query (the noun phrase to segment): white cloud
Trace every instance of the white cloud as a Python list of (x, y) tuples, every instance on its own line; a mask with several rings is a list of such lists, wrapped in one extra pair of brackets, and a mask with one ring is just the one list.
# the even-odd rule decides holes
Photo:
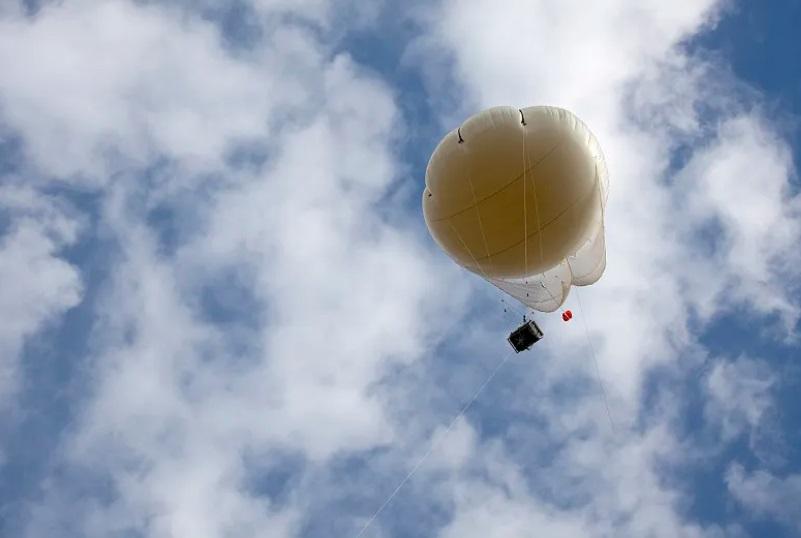
[(673, 2), (669, 5), (653, 0), (633, 6), (621, 0), (590, 4), (578, 1), (558, 2), (544, 0), (532, 3), (519, 0), (508, 2), (502, 7), (491, 1), (470, 2), (446, 0), (429, 11), (424, 17), (431, 25), (424, 54), (433, 54), (437, 49), (454, 60), (457, 79), (468, 96), (460, 110), (449, 112), (446, 117), (461, 117), (475, 106), (490, 103), (510, 103), (523, 105), (538, 103), (569, 107), (585, 120), (602, 140), (610, 140), (606, 130), (614, 129), (625, 104), (620, 101), (621, 92), (656, 63), (673, 59), (678, 53), (672, 47), (710, 22), (717, 4), (714, 0)]
[(0, 188), (0, 209), (8, 219), (8, 226), (0, 236), (0, 314), (4, 322), (0, 326), (0, 410), (6, 411), (20, 384), (19, 367), (23, 345), (49, 323), (57, 321), (63, 313), (78, 303), (82, 296), (82, 285), (78, 269), (60, 257), (60, 250), (76, 240), (80, 223), (69, 211), (54, 200), (42, 197), (29, 189), (7, 185)]
[(472, 490), (459, 493), (460, 499), (458, 516), (440, 534), (443, 538), (470, 537), (518, 537), (531, 536), (532, 530), (536, 530), (537, 535), (564, 538), (591, 534), (590, 530), (580, 522), (569, 516), (562, 518), (558, 511), (532, 503), (528, 497), (510, 499), (500, 491), (478, 482)]
[(691, 234), (705, 224), (716, 227), (717, 248), (706, 246), (693, 261), (693, 266), (701, 270), (702, 278), (694, 281), (692, 286), (704, 300), (697, 306), (707, 312), (739, 302), (745, 303), (765, 314), (777, 313), (782, 316), (786, 332), (791, 333), (799, 318), (799, 306), (788, 292), (797, 286), (797, 268), (801, 258), (795, 247), (801, 239), (801, 198), (791, 193), (790, 179), (795, 174), (791, 153), (787, 146), (755, 111), (723, 121), (717, 128), (717, 138), (697, 151), (680, 175), (678, 186), (684, 194), (680, 196), (688, 213), (688, 222), (695, 227), (685, 232)]
[(190, 171), (218, 170), (227, 151), (236, 143), (268, 135), (278, 114), (288, 115), (307, 100), (307, 87), (296, 77), (286, 77), (281, 74), (315, 66), (321, 59), (312, 39), (298, 27), (277, 30), (263, 48), (253, 52), (253, 58), (233, 58), (220, 46), (220, 38), (213, 26), (157, 6), (144, 6), (121, 0), (102, 2), (80, 0), (45, 6), (34, 18), (0, 18), (0, 66), (5, 74), (0, 103), (5, 121), (22, 135), (30, 164), (41, 173), (94, 184), (106, 182), (115, 172), (146, 167), (159, 158), (175, 159)]
[(656, 429), (642, 436), (632, 435), (599, 448), (596, 437), (581, 439), (568, 436), (562, 449), (555, 455), (546, 451), (533, 453), (525, 463), (510, 455), (500, 441), (491, 441), (475, 447), (475, 457), (462, 476), (449, 482), (450, 492), (444, 486), (438, 489), (456, 505), (454, 517), (439, 535), (444, 537), (515, 536), (543, 535), (564, 537), (618, 535), (666, 537), (675, 536), (697, 537), (722, 535), (719, 527), (712, 525), (706, 527), (677, 517), (676, 513), (681, 507), (681, 496), (661, 485), (659, 462), (677, 449), (668, 430)]
[[(109, 486), (98, 499), (94, 492), (67, 509), (75, 483), (53, 480), (42, 499), (29, 505), (24, 526), (28, 536), (48, 535), (54, 525), (91, 537), (128, 529), (154, 536), (217, 536), (261, 533), (286, 537), (297, 531), (305, 498), (280, 506), (249, 488), (245, 455), (287, 450), (321, 466), (338, 454), (391, 443), (398, 431), (385, 414), (383, 395), (376, 387), (390, 368), (419, 360), (464, 297), (464, 285), (445, 280), (458, 272), (418, 243), (410, 230), (390, 223), (375, 207), (396, 177), (395, 145), (402, 125), (390, 89), (343, 55), (333, 55), (300, 26), (287, 23), (270, 40), (271, 47), (236, 58), (224, 51), (209, 23), (178, 19), (175, 11), (117, 1), (50, 6), (30, 21), (5, 21), (9, 36), (2, 63), (9, 66), (10, 84), (2, 93), (7, 121), (23, 134), (30, 162), (45, 173), (89, 179), (102, 190), (100, 222), (105, 236), (116, 246), (106, 253), (112, 269), (97, 308), (88, 371), (92, 395), (63, 440), (61, 463)], [(251, 301), (245, 319), (217, 325), (199, 299), (209, 288), (240, 287)], [(161, 251), (158, 227), (148, 225), (148, 213), (155, 207), (180, 208), (193, 224), (179, 239), (177, 251)], [(245, 170), (226, 168), (221, 156), (242, 136), (269, 148), (266, 165)], [(36, 54), (56, 54), (59, 69), (26, 70), (10, 53), (11, 42), (43, 42)], [(130, 174), (162, 154), (177, 161), (165, 185)], [(199, 174), (225, 170), (225, 180), (212, 182)], [(95, 64), (103, 76), (82, 76)], [(114, 177), (105, 177), (120, 162), (124, 166)]]
[[(150, 536), (298, 535), (321, 503), (349, 500), (347, 484), (337, 483), (337, 457), (370, 454), (367, 506), (380, 506), (379, 485), (404, 475), (431, 441), (438, 448), (416, 478), (432, 488), (419, 502), (436, 502), (452, 516), (439, 533), (444, 536), (543, 535), (723, 536), (738, 530), (692, 522), (677, 485), (663, 481), (663, 465), (683, 459), (670, 425), (677, 412), (673, 408), (645, 409), (642, 379), (656, 365), (681, 368), (694, 360), (700, 330), (686, 321), (700, 311), (702, 324), (736, 305), (753, 305), (757, 315), (779, 312), (788, 327), (798, 312), (784, 281), (763, 274), (784, 275), (788, 247), (797, 241), (798, 203), (786, 190), (792, 170), (786, 145), (735, 91), (708, 91), (717, 72), (676, 46), (716, 17), (715, 2), (643, 3), (511, 2), (501, 9), (491, 2), (447, 2), (422, 10), (425, 35), (407, 51), (406, 61), (427, 74), (432, 103), (463, 102), (440, 113), (447, 126), (478, 108), (498, 103), (563, 105), (576, 111), (599, 136), (610, 164), (612, 187), (608, 211), (609, 265), (601, 283), (581, 292), (586, 310), (568, 325), (546, 321), (548, 335), (531, 363), (519, 363), (486, 405), (519, 418), (496, 438), (464, 418), (443, 438), (443, 398), (457, 399), (436, 381), (472, 382), (478, 374), (453, 371), (450, 361), (430, 355), (455, 322), (464, 322), (457, 353), (482, 356), (497, 336), (485, 311), (464, 321), (467, 277), (416, 234), (419, 225), (388, 218), (380, 205), (398, 179), (403, 120), (394, 99), (397, 92), (321, 37), (319, 27), (334, 33), (344, 13), (361, 10), (352, 2), (254, 2), (264, 34), (254, 50), (226, 50), (215, 24), (194, 15), (187, 2), (154, 3), (81, 1), (48, 5), (35, 18), (0, 18), (0, 118), (23, 137), (28, 169), (97, 188), (101, 202), (100, 228), (116, 246), (107, 253), (112, 270), (97, 307), (88, 372), (92, 395), (64, 436), (58, 463), (72, 472), (48, 478), (23, 517), (28, 537), (51, 536), (55, 527), (91, 537), (131, 531)], [(758, 421), (770, 383), (744, 383), (723, 364), (709, 376), (710, 411), (731, 426)], [(295, 455), (308, 466), (284, 502), (256, 490), (251, 473), (278, 450)], [(57, 260), (58, 240), (34, 234), (38, 258), (57, 282), (49, 311), (61, 311), (79, 299), (75, 270)], [(589, 320), (616, 427), (610, 428), (582, 328), (582, 315)], [(169, 249), (163, 246), (161, 226), (148, 220), (156, 207), (173, 213), (180, 232)], [(711, 220), (722, 227), (723, 244), (705, 257), (695, 238)], [(251, 167), (227, 166), (226, 155), (245, 141), (260, 154)], [(669, 178), (672, 151), (702, 136), (681, 172)], [(761, 168), (729, 190), (727, 181), (739, 169), (757, 161)], [(349, 530), (365, 519), (360, 505), (357, 517), (343, 508), (335, 523)], [(230, 320), (204, 302), (210, 293), (229, 299)], [(730, 209), (743, 197), (752, 202), (742, 219)], [(161, 173), (140, 174), (162, 157), (170, 162)], [(745, 389), (750, 398), (729, 405), (727, 394)], [(714, 108), (716, 125), (699, 112), (699, 103)], [(357, 24), (375, 20), (368, 9)]]
[(783, 477), (779, 477), (761, 470), (749, 471), (745, 470), (742, 465), (732, 464), (726, 474), (726, 482), (730, 494), (749, 512), (757, 518), (769, 518), (781, 521), (796, 531), (801, 531), (801, 474), (790, 474)]
[[(705, 455), (707, 462), (729, 443), (744, 439), (752, 453), (762, 465), (769, 469), (777, 469), (785, 466), (790, 452), (786, 434), (782, 427), (783, 411), (776, 398), (786, 381), (780, 377), (780, 373), (769, 361), (741, 356), (735, 360), (717, 360), (712, 362), (710, 371), (704, 376), (704, 417), (713, 442), (707, 447), (712, 453)], [(698, 450), (697, 454), (702, 455), (704, 450)]]
[(768, 410), (774, 405), (772, 391), (778, 381), (766, 362), (742, 357), (732, 362), (717, 362), (707, 376), (706, 385), (709, 395), (705, 407), (705, 414), (710, 421), (720, 425), (723, 438), (728, 440), (741, 433), (747, 428), (756, 428)]

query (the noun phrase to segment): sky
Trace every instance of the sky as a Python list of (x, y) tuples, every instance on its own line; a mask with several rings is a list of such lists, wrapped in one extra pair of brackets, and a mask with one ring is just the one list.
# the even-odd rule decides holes
[[(374, 0), (9, 0), (0, 4), (0, 497), (0, 535), (22, 537), (372, 538), (787, 537), (801, 536), (801, 340), (801, 250), (801, 76), (798, 2), (565, 0)], [(566, 304), (575, 318), (535, 314), (546, 335), (531, 351), (515, 356), (504, 339), (520, 321), (520, 307), (441, 253), (425, 229), (420, 203), (427, 159), (440, 138), (472, 114), (493, 105), (541, 105), (569, 108), (587, 123), (603, 147), (611, 178), (606, 220), (607, 269), (597, 285), (572, 290)], [(494, 376), (463, 415), (460, 411), (493, 372)]]

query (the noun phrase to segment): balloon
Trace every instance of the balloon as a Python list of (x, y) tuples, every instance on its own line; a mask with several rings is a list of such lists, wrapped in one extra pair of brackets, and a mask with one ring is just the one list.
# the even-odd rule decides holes
[(560, 108), (541, 106), (520, 109), (504, 106), (489, 109), (474, 115), (444, 137), (432, 154), (426, 172), (426, 186), (423, 193), (423, 212), (428, 229), (439, 246), (460, 265), (481, 276), (524, 304), (538, 311), (552, 312), (563, 304), (572, 285), (585, 286), (597, 282), (605, 268), (604, 212), (608, 188), (607, 168), (598, 142), (585, 125), (572, 113)]

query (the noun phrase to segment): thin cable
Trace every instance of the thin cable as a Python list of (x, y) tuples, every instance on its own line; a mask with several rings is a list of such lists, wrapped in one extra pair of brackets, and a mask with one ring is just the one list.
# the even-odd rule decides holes
[[(487, 258), (487, 259), (491, 258), (482, 219), (475, 191), (474, 185), (471, 178), (470, 174), (468, 172), (467, 176), (468, 182), (470, 186), (474, 205), (476, 212), (484, 246)], [(450, 219), (448, 222), (450, 223)]]
[[(508, 308), (513, 310), (520, 315), (527, 316), (528, 314), (527, 310), (522, 310), (512, 303), (506, 302), (502, 296), (500, 300), (504, 307), (503, 306), (505, 312)], [(500, 291), (504, 291), (503, 290), (496, 285)]]
[(522, 141), (523, 161), (523, 182), (522, 180), (523, 188), (523, 200), (524, 232), (523, 236), (524, 248), (524, 275), (528, 276), (528, 262), (527, 247), (528, 243), (527, 224), (527, 207), (526, 194), (527, 172), (528, 159), (526, 149), (526, 126), (523, 122), (523, 137)]
[(436, 442), (432, 442), (426, 452), (417, 462), (395, 489), (378, 509), (370, 518), (355, 538), (360, 538), (378, 516), (389, 504), (403, 487), (413, 476), (431, 454), (447, 436), (458, 420), (465, 414), (498, 372), (512, 356), (510, 352), (495, 368), (478, 389), (473, 396), (462, 408), (459, 412), (452, 420), (444, 432)]
[[(486, 272), (464, 240), (458, 230), (453, 224), (450, 219), (444, 219), (463, 247), (469, 255), (485, 280), (502, 292), (506, 293)], [(471, 178), (468, 174), (468, 180), (471, 190), (474, 204), (477, 214), (480, 230), (488, 260), (490, 257), (487, 240), (480, 213), (473, 183)], [(501, 302), (525, 317), (527, 314), (514, 306), (505, 302), (502, 295)], [(466, 265), (461, 265), (467, 269), (470, 270)], [(506, 306), (503, 310), (506, 311)]]
[[(526, 124), (523, 122), (523, 138), (522, 142), (523, 152), (523, 202), (524, 224), (524, 273), (526, 276), (524, 283), (527, 288), (528, 284), (528, 255), (527, 250), (529, 236), (527, 230), (527, 207), (526, 186), (527, 182), (529, 158), (526, 148), (527, 134)], [(532, 187), (535, 206), (535, 213), (537, 228), (539, 259), (538, 265), (542, 265), (544, 257), (543, 250), (543, 233), (541, 222), (535, 175), (532, 173)], [(541, 285), (546, 291), (557, 306), (559, 303), (545, 284), (540, 281)], [(558, 144), (545, 155), (546, 158)], [(528, 290), (525, 297), (529, 297)], [(541, 163), (544, 157), (537, 162)]]
[(606, 390), (604, 385), (594, 347), (590, 338), (589, 332), (578, 289), (576, 289), (576, 296), (578, 300), (580, 314), (585, 330), (585, 334), (592, 356), (596, 372), (599, 385), (601, 389), (606, 410), (612, 431), (616, 434), (616, 428), (611, 413)]
[[(453, 225), (450, 220), (446, 220), (447, 223), (459, 241), (475, 263), (483, 278), (502, 292), (507, 293), (501, 286), (496, 283), (494, 279), (487, 274), (463, 239), (460, 233)], [(473, 273), (466, 265), (461, 265)]]
[[(539, 250), (540, 257), (539, 262), (540, 266), (543, 262), (544, 257), (543, 253), (542, 230), (540, 215), (535, 175), (532, 174), (532, 183), (535, 206), (535, 213), (537, 225), (537, 229)], [(525, 237), (526, 245), (528, 240), (527, 234)], [(528, 156), (526, 155), (526, 164), (528, 164)], [(524, 142), (525, 140), (525, 130), (524, 132)], [(537, 164), (545, 159), (543, 158)], [(524, 164), (524, 173), (526, 167)], [(550, 155), (550, 152), (549, 152), (546, 156)]]

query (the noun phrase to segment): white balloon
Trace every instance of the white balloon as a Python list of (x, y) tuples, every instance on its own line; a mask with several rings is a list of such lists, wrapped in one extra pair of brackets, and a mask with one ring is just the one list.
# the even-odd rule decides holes
[(563, 304), (572, 285), (586, 286), (596, 282), (603, 273), (606, 261), (603, 218), (608, 188), (608, 172), (599, 144), (587, 127), (573, 113), (560, 108), (540, 106), (521, 109), (497, 107), (480, 112), (443, 138), (431, 156), (426, 173), (426, 187), (423, 194), (423, 211), (428, 229), (441, 248), (459, 264), (484, 278), (533, 309), (545, 312), (553, 311)]

